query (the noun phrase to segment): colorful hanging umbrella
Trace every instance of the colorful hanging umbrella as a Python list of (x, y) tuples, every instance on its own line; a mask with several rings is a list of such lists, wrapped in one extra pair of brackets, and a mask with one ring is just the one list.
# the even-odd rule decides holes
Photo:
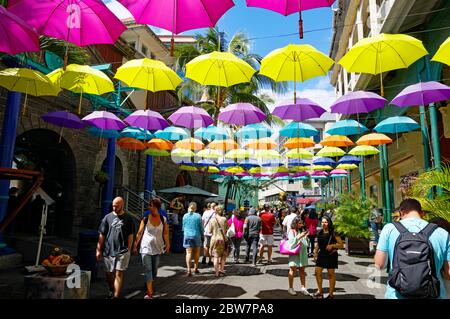
[(172, 150), (174, 146), (170, 141), (158, 138), (154, 138), (147, 142), (146, 144), (147, 148), (152, 149), (159, 150), (168, 151)]
[(314, 146), (315, 144), (315, 142), (310, 138), (289, 138), (283, 146), (286, 148), (290, 149), (297, 148), (309, 148)]
[(337, 169), (350, 170), (357, 169), (358, 167), (357, 165), (353, 164), (340, 164), (336, 167)]
[(325, 147), (315, 154), (317, 155), (315, 156), (332, 157), (338, 157), (342, 156), (346, 154), (343, 150), (337, 147)]
[(138, 127), (147, 130), (151, 131), (164, 129), (169, 126), (168, 122), (162, 117), (162, 115), (157, 112), (152, 111), (148, 110), (137, 110), (130, 115), (124, 119), (125, 122), (132, 126)]
[(146, 141), (151, 139), (154, 137), (153, 136), (150, 132), (150, 131), (140, 128), (136, 127), (127, 127), (121, 131), (120, 134), (123, 137), (133, 138)]
[(272, 178), (289, 177), (289, 173), (283, 172), (279, 172), (272, 174), (271, 177)]
[[(245, 169), (249, 169), (255, 167), (259, 167), (259, 162), (254, 159), (244, 159), (240, 161), (239, 162), (239, 166), (243, 167)], [(231, 150), (230, 152), (232, 152)]]
[(234, 174), (240, 173), (244, 172), (244, 169), (243, 168), (239, 166), (234, 166), (236, 167), (230, 167), (225, 169), (226, 172)]
[(232, 149), (225, 154), (225, 158), (234, 159), (244, 159), (250, 157), (250, 153), (248, 150), (242, 149)]
[(288, 158), (304, 159), (308, 159), (313, 158), (313, 154), (304, 149), (293, 149), (289, 151), (284, 155)]
[(199, 139), (209, 140), (210, 141), (218, 139), (219, 140), (227, 139), (229, 137), (227, 132), (224, 128), (220, 128), (213, 125), (211, 125), (207, 127), (206, 128), (202, 127), (198, 129), (194, 132), (194, 136)]
[(333, 167), (328, 165), (313, 165), (312, 168), (313, 170), (317, 170), (317, 171), (321, 170), (322, 171), (333, 170)]
[(412, 119), (408, 117), (402, 116), (395, 116), (386, 119), (382, 121), (375, 126), (373, 130), (379, 133), (390, 133), (394, 134), (413, 131), (420, 128), (420, 126), (417, 122)]
[(281, 157), (280, 153), (274, 150), (256, 150), (254, 154), (255, 158), (268, 159), (277, 159), (281, 158)]
[(141, 151), (146, 149), (146, 147), (144, 143), (136, 139), (132, 138), (119, 138), (121, 139), (117, 140), (117, 144), (122, 148), (135, 151), (139, 150)]
[(318, 135), (319, 135), (319, 131), (316, 129), (311, 125), (306, 123), (292, 122), (291, 122), (280, 130), (279, 132), (280, 136), (288, 137), (292, 138), (297, 137), (312, 137)]
[[(203, 167), (210, 167), (208, 166), (215, 167), (216, 165), (216, 164), (213, 160), (208, 158), (209, 159), (203, 159), (196, 162), (195, 165)], [(195, 155), (198, 156), (198, 153)]]
[(248, 170), (250, 174), (256, 175), (261, 173), (262, 169), (261, 167), (256, 167), (252, 168)]
[(218, 165), (221, 169), (229, 167), (238, 166), (238, 165), (234, 160), (228, 159), (223, 160), (220, 164), (219, 162)]
[(355, 44), (342, 58), (339, 62), (348, 72), (376, 74), (380, 74), (381, 88), (381, 95), (384, 96), (384, 90), (382, 82), (383, 78), (381, 73), (397, 69), (407, 68), (417, 60), (428, 54), (421, 41), (411, 36), (402, 34), (379, 34), (374, 36), (362, 39)]
[(182, 107), (172, 114), (168, 119), (175, 125), (185, 127), (191, 129), (193, 128), (206, 127), (213, 124), (213, 120), (209, 114), (202, 108), (191, 106), (185, 106), (187, 107)]
[(185, 159), (189, 159), (195, 155), (190, 149), (178, 148), (174, 148), (171, 153), (172, 159), (178, 159), (176, 158)]
[(241, 178), (241, 181), (253, 181), (254, 179), (254, 177), (252, 176), (245, 176)]
[(194, 172), (198, 170), (195, 166), (192, 165), (194, 164), (188, 163), (183, 163), (183, 164), (179, 166), (180, 171), (181, 170), (190, 171), (194, 171)]
[(237, 103), (229, 105), (220, 111), (218, 119), (228, 124), (239, 125), (243, 126), (249, 124), (260, 123), (267, 117), (260, 109), (253, 105), (249, 103)]
[(331, 106), (331, 113), (337, 113), (347, 115), (365, 113), (369, 113), (375, 110), (383, 108), (387, 101), (386, 99), (372, 92), (358, 91), (354, 91), (346, 94), (337, 99)]
[(231, 53), (227, 52), (220, 52), (214, 51), (214, 52), (197, 57), (186, 64), (186, 77), (195, 81), (203, 85), (207, 85), (227, 87), (237, 84), (249, 82), (256, 71), (246, 62), (240, 59)]
[(328, 173), (324, 171), (318, 170), (317, 171), (313, 171), (311, 175), (311, 177), (316, 176), (328, 176)]
[(84, 117), (82, 120), (87, 123), (98, 128), (105, 130), (121, 130), (126, 127), (125, 123), (120, 120), (117, 116), (110, 112), (104, 111), (95, 111), (90, 114)]
[(198, 152), (197, 152), (195, 156), (198, 157), (210, 159), (216, 159), (222, 157), (223, 155), (222, 153), (216, 150), (212, 149), (205, 149)]
[(86, 46), (96, 44), (114, 44), (126, 29), (125, 25), (111, 12), (101, 0), (48, 0), (44, 1), (28, 0), (16, 1), (8, 10), (25, 20), (29, 25), (36, 29), (39, 34), (67, 41), (79, 46)]
[(118, 68), (114, 78), (120, 80), (129, 86), (134, 88), (138, 88), (153, 92), (168, 90), (176, 90), (176, 87), (183, 81), (177, 74), (177, 73), (160, 61), (146, 58), (140, 59), (128, 61)]
[(375, 146), (392, 143), (392, 139), (387, 136), (383, 134), (377, 133), (372, 133), (365, 135), (358, 139), (356, 142), (357, 145), (368, 145)]
[(319, 157), (313, 160), (313, 162), (314, 165), (321, 165), (330, 166), (334, 166), (336, 165), (336, 161), (328, 157)]
[(376, 148), (372, 146), (362, 145), (361, 146), (357, 146), (352, 149), (349, 153), (349, 155), (360, 156), (367, 156), (379, 154), (380, 151)]
[(54, 125), (61, 127), (69, 128), (74, 129), (79, 129), (83, 128), (87, 125), (86, 124), (80, 120), (77, 116), (67, 111), (57, 111), (53, 112), (49, 112), (41, 116), (42, 119), (47, 122)]
[(320, 118), (321, 115), (327, 111), (314, 102), (307, 98), (297, 98), (295, 104), (291, 104), (276, 106), (272, 114), (277, 116), (284, 120), (293, 120), (298, 122), (314, 118)]
[(90, 134), (101, 138), (108, 138), (106, 139), (112, 138), (116, 139), (117, 138), (121, 138), (120, 133), (115, 130), (106, 130), (99, 128), (95, 127), (91, 127), (86, 131)]
[(59, 68), (48, 74), (47, 76), (53, 84), (73, 92), (81, 94), (79, 102), (78, 114), (81, 114), (82, 98), (82, 94), (89, 94), (100, 95), (114, 91), (114, 84), (105, 73), (104, 73), (87, 65), (70, 64), (65, 68)]
[(211, 150), (212, 149), (225, 152), (231, 150), (236, 149), (239, 147), (237, 143), (233, 140), (231, 139), (227, 139), (225, 140), (215, 140), (208, 144), (208, 146)]
[(335, 169), (331, 171), (330, 174), (335, 175), (347, 175), (348, 173), (348, 171), (341, 169)]
[(432, 61), (440, 62), (442, 63), (450, 66), (450, 37), (448, 37), (441, 45), (436, 53), (432, 59)]
[(342, 120), (344, 121), (339, 121), (332, 125), (326, 132), (327, 134), (332, 135), (342, 135), (346, 136), (360, 134), (364, 133), (368, 131), (367, 127), (354, 120)]
[(246, 140), (247, 139), (257, 139), (269, 137), (273, 134), (272, 133), (271, 129), (264, 124), (260, 123), (255, 123), (257, 124), (250, 124), (243, 127), (236, 132), (235, 136), (238, 138)]
[(177, 127), (172, 126), (168, 126), (164, 130), (155, 132), (155, 137), (159, 138), (173, 141), (176, 140), (180, 140), (188, 138), (189, 136), (185, 129)]
[(336, 147), (345, 147), (350, 146), (354, 144), (349, 138), (345, 136), (336, 135), (332, 135), (327, 137), (319, 143), (323, 146)]
[(290, 167), (289, 170), (291, 172), (297, 172), (308, 171), (310, 170), (310, 166), (292, 166), (294, 167)]
[(400, 107), (405, 107), (419, 105), (425, 106), (429, 104), (449, 100), (450, 98), (450, 87), (441, 83), (433, 81), (427, 82), (422, 82), (409, 86), (404, 89), (392, 100), (391, 104), (396, 105)]
[(234, 176), (241, 177), (246, 177), (251, 176), (248, 172), (244, 171), (240, 173), (238, 173)]
[(296, 159), (292, 160), (290, 159), (288, 162), (288, 167), (304, 167), (312, 165), (308, 162), (300, 159)]
[(13, 55), (26, 52), (39, 52), (40, 48), (39, 37), (35, 30), (23, 20), (14, 14), (7, 10), (2, 6), (0, 6), (0, 52), (1, 52)]
[(269, 150), (277, 148), (278, 145), (270, 138), (261, 138), (263, 139), (253, 140), (244, 145), (244, 147), (249, 149), (264, 150)]
[(154, 156), (170, 156), (170, 152), (165, 150), (161, 150), (155, 149), (150, 148), (145, 151), (144, 152), (145, 155)]
[(292, 175), (294, 176), (291, 176), (295, 178), (300, 177), (308, 176), (310, 175), (306, 172), (298, 172)]
[(265, 162), (260, 166), (265, 167), (278, 167), (276, 168), (283, 166), (283, 162), (282, 164), (279, 160), (275, 161), (271, 161)]
[(354, 164), (358, 165), (362, 162), (361, 161), (358, 157), (350, 155), (344, 155), (338, 162), (338, 164)]
[(187, 138), (189, 139), (182, 140), (175, 143), (174, 146), (175, 149), (198, 150), (202, 150), (204, 147), (204, 143), (201, 141), (197, 139), (193, 138)]

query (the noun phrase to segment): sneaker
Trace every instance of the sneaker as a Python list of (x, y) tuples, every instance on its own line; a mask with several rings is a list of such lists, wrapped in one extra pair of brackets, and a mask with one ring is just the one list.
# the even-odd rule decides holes
[(152, 296), (149, 296), (147, 293), (144, 297), (144, 299), (152, 299)]
[(297, 294), (293, 288), (289, 288), (288, 291), (289, 294), (294, 296), (297, 295)]
[(300, 293), (301, 293), (306, 296), (310, 296), (310, 293), (308, 291), (305, 287), (301, 287), (300, 289)]
[(257, 267), (257, 264), (255, 263), (252, 264), (253, 267)]
[(201, 264), (205, 265), (206, 263), (206, 257), (203, 257), (201, 263)]

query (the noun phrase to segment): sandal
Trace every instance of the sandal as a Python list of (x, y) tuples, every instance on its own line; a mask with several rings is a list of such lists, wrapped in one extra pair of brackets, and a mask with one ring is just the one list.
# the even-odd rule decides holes
[(188, 277), (192, 276), (192, 273), (191, 272), (187, 272), (185, 276)]
[(325, 298), (322, 296), (324, 295), (318, 292), (315, 293), (311, 296), (315, 299), (321, 299)]
[(324, 299), (334, 299), (334, 295), (329, 295)]
[(195, 274), (199, 274), (201, 272), (197, 269), (195, 269), (194, 272)]

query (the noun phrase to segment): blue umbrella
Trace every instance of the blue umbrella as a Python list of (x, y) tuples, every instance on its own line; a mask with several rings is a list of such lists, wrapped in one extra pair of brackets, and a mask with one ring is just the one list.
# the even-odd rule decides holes
[(369, 131), (365, 126), (358, 122), (354, 120), (342, 120), (344, 121), (339, 121), (332, 125), (332, 127), (327, 130), (326, 133), (330, 135), (342, 135), (346, 136), (360, 134)]
[(247, 169), (260, 166), (258, 162), (259, 161), (257, 161), (253, 159), (245, 159), (239, 162), (239, 166), (244, 167), (242, 168)]
[(182, 128), (178, 127), (170, 126), (161, 131), (161, 130), (158, 131), (154, 133), (155, 137), (158, 138), (174, 141), (172, 140), (181, 140), (185, 139), (189, 137), (189, 134)]
[(194, 136), (199, 139), (210, 140), (208, 141), (219, 140), (223, 140), (229, 138), (228, 133), (225, 129), (217, 127), (213, 125), (207, 126), (209, 127), (203, 128), (203, 127), (198, 129), (194, 132)]
[(353, 164), (358, 165), (362, 162), (361, 161), (358, 157), (351, 155), (344, 155), (338, 162), (338, 164)]
[(235, 135), (237, 138), (246, 139), (258, 139), (262, 138), (269, 137), (272, 135), (271, 129), (265, 125), (260, 123), (255, 123), (257, 124), (251, 124), (243, 127), (239, 130), (237, 131)]
[(120, 133), (121, 137), (136, 138), (134, 139), (143, 140), (149, 140), (153, 138), (153, 136), (150, 131), (146, 130), (142, 128), (134, 127), (125, 127)]
[(374, 131), (381, 133), (400, 133), (409, 132), (420, 128), (420, 126), (417, 122), (412, 119), (408, 117), (402, 116), (395, 116), (386, 119), (382, 121), (375, 126)]
[(300, 177), (296, 177), (292, 179), (296, 181), (301, 180), (309, 180), (310, 178), (310, 176), (302, 176)]
[(263, 167), (277, 167), (277, 166), (279, 167), (284, 165), (283, 163), (276, 161), (269, 161), (271, 162), (267, 162), (261, 165)]
[(240, 165), (239, 164), (235, 162), (236, 161), (229, 159), (224, 160), (222, 163), (217, 164), (218, 167), (222, 169), (225, 168), (232, 167)]
[(313, 160), (313, 164), (316, 165), (334, 166), (336, 165), (336, 163), (333, 159), (326, 157), (320, 157)]
[(270, 177), (267, 176), (259, 178), (259, 181), (269, 181), (272, 179)]
[(314, 179), (319, 180), (323, 180), (328, 179), (328, 176), (312, 175), (311, 174), (311, 178)]
[(312, 164), (304, 160), (298, 159), (288, 160), (288, 167), (296, 167), (305, 166), (309, 166)]
[(217, 167), (217, 165), (213, 160), (209, 159), (201, 159), (203, 160), (199, 160), (196, 164), (198, 166), (209, 167), (213, 166), (211, 167)]
[(97, 136), (103, 138), (119, 138), (122, 136), (115, 130), (105, 130), (95, 127), (91, 127), (88, 129), (88, 133), (89, 133), (92, 135)]
[(282, 128), (279, 132), (280, 136), (283, 136), (291, 138), (298, 137), (310, 137), (314, 136), (319, 135), (319, 131), (309, 124), (297, 122), (291, 122), (291, 123)]
[(284, 176), (280, 177), (277, 177), (276, 180), (278, 181), (283, 181), (292, 179), (288, 176)]

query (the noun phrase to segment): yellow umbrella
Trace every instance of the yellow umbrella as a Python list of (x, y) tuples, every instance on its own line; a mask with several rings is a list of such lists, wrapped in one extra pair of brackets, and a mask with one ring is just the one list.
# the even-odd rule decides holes
[(225, 140), (215, 140), (208, 144), (208, 147), (211, 149), (223, 151), (227, 151), (238, 148), (238, 144), (233, 140), (231, 139), (227, 139)]
[(359, 167), (355, 164), (340, 164), (335, 168), (339, 169), (348, 170), (352, 170), (357, 168)]
[(312, 167), (314, 171), (315, 170), (324, 170), (322, 171), (331, 170), (334, 168), (328, 165), (316, 165)]
[(187, 139), (181, 140), (175, 143), (174, 148), (184, 149), (189, 150), (202, 150), (204, 147), (204, 143), (201, 141), (197, 139), (193, 138), (189, 138)]
[(232, 150), (231, 150), (225, 154), (225, 158), (232, 159), (244, 159), (249, 157), (250, 156), (250, 152), (246, 150), (242, 149), (234, 149)]
[(307, 138), (301, 137), (299, 138), (292, 138), (288, 139), (284, 145), (284, 147), (289, 149), (298, 148), (309, 148), (314, 146), (316, 144), (315, 143), (311, 138)]
[(179, 168), (180, 170), (191, 171), (197, 171), (198, 169), (196, 167), (188, 165), (180, 165)]
[(358, 139), (356, 142), (357, 145), (365, 145), (374, 146), (378, 145), (389, 144), (393, 142), (391, 138), (390, 138), (384, 134), (378, 133), (372, 133), (365, 135)]
[(406, 68), (422, 57), (428, 54), (421, 41), (408, 35), (400, 34), (380, 34), (375, 36), (363, 39), (359, 41), (349, 50), (339, 62), (348, 72), (378, 74), (380, 74), (381, 90), (381, 95), (384, 96), (384, 93), (382, 73), (397, 69)]
[(448, 37), (441, 45), (440, 47), (432, 59), (432, 61), (436, 61), (450, 66), (450, 37)]
[(343, 150), (337, 147), (325, 147), (318, 152), (317, 152), (316, 156), (325, 157), (335, 157), (342, 156), (346, 154)]
[(287, 158), (296, 158), (305, 159), (309, 159), (313, 158), (313, 154), (310, 152), (304, 149), (298, 148), (300, 149), (293, 149), (289, 151), (285, 154)]
[(61, 89), (53, 84), (47, 76), (40, 72), (35, 70), (24, 68), (11, 68), (0, 71), (0, 85), (10, 91), (25, 93), (23, 115), (26, 110), (27, 95), (29, 94), (33, 96), (57, 96)]
[(194, 153), (190, 150), (189, 149), (177, 148), (178, 149), (173, 149), (171, 153), (171, 156), (175, 157), (188, 158), (193, 157), (194, 155)]
[(78, 114), (81, 114), (81, 109), (82, 95), (86, 93), (87, 94), (101, 95), (110, 92), (114, 92), (114, 84), (106, 74), (87, 65), (69, 64), (66, 69), (60, 68), (55, 70), (46, 76), (56, 85), (73, 92), (81, 94), (79, 104)]
[(375, 155), (379, 153), (380, 151), (376, 148), (372, 146), (360, 145), (362, 146), (357, 146), (352, 149), (348, 154), (350, 155), (359, 156), (364, 156)]
[(256, 174), (261, 173), (262, 169), (261, 167), (255, 167), (250, 169), (247, 171), (251, 174)]
[(276, 81), (294, 81), (294, 104), (296, 100), (296, 82), (298, 81), (303, 82), (314, 77), (326, 75), (328, 71), (335, 62), (327, 56), (310, 45), (290, 44), (282, 48), (277, 49), (268, 54), (261, 62), (260, 74), (264, 75)]
[(170, 152), (166, 150), (163, 150), (150, 148), (143, 153), (150, 156), (170, 156)]
[(277, 159), (281, 158), (281, 157), (280, 153), (274, 150), (256, 150), (254, 155), (255, 155), (256, 158), (267, 159)]
[(205, 149), (198, 152), (197, 152), (195, 156), (198, 157), (205, 158), (216, 159), (222, 156), (222, 152), (221, 154), (219, 151), (211, 149)]
[(247, 148), (261, 150), (268, 150), (277, 148), (277, 143), (276, 143), (270, 138), (260, 138), (262, 139), (253, 140), (247, 143), (244, 147)]
[(235, 167), (230, 167), (225, 169), (226, 172), (235, 174), (244, 172), (245, 171), (242, 167), (238, 166), (233, 166)]
[(312, 168), (309, 166), (292, 166), (294, 167), (290, 167), (289, 170), (291, 172), (308, 171)]
[(350, 146), (354, 144), (349, 138), (345, 136), (336, 135), (332, 135), (325, 138), (325, 139), (320, 142), (320, 144), (324, 146), (335, 147), (343, 147)]

